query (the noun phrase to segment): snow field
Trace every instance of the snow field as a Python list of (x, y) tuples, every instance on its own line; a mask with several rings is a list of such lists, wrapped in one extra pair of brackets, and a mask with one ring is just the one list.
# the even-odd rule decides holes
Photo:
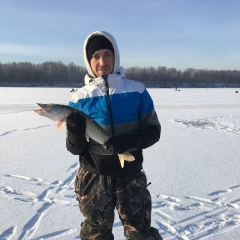
[[(162, 132), (160, 141), (144, 151), (144, 169), (151, 184), (148, 188), (152, 196), (152, 225), (159, 230), (164, 239), (188, 239), (235, 240), (239, 239), (240, 227), (240, 122), (240, 94), (235, 93), (236, 89), (181, 89), (177, 92), (173, 89), (149, 89), (162, 127)], [(78, 166), (78, 158), (67, 151), (65, 145), (65, 129), (57, 132), (55, 123), (34, 113), (31, 109), (37, 109), (36, 103), (56, 103), (67, 104), (71, 93), (69, 88), (0, 88), (0, 165), (0, 206), (1, 216), (0, 239), (60, 239), (64, 240), (79, 239), (80, 223), (84, 220), (78, 209), (73, 186), (76, 170)], [(116, 214), (113, 230), (116, 240), (124, 240), (122, 224)]]

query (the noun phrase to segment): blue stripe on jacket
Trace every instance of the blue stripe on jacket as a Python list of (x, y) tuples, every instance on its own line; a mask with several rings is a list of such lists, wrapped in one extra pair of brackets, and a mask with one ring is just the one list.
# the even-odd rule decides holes
[[(113, 124), (123, 124), (138, 121), (140, 117), (148, 113), (153, 110), (153, 103), (151, 98), (149, 94), (146, 89), (142, 93), (136, 92), (129, 92), (117, 94), (110, 94), (110, 100), (112, 108), (113, 118)], [(75, 103), (71, 101), (69, 103), (70, 106), (77, 108), (84, 112), (96, 121), (99, 125), (110, 126), (110, 118), (108, 109), (107, 96), (105, 95), (103, 96), (99, 96), (81, 99), (80, 99)]]

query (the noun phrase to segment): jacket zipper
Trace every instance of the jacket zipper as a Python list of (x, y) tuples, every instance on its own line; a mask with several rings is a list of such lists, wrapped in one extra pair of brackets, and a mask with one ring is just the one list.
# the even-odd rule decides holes
[(108, 109), (110, 116), (111, 132), (114, 136), (114, 130), (113, 117), (111, 103), (110, 99), (109, 86), (107, 79), (108, 75), (104, 75), (102, 76), (105, 82), (106, 88), (107, 97)]
[[(108, 109), (110, 117), (111, 131), (111, 132), (114, 136), (114, 130), (113, 117), (111, 103), (110, 99), (109, 86), (107, 78), (108, 78), (108, 75), (104, 75), (102, 76), (105, 82), (106, 87), (107, 99)], [(114, 167), (113, 169), (113, 177), (115, 174), (115, 167)], [(114, 160), (115, 162), (117, 161), (119, 160), (117, 159), (116, 159), (115, 155), (113, 155), (114, 156)], [(115, 163), (114, 164), (114, 165), (115, 166)], [(118, 158), (118, 155), (117, 157)]]

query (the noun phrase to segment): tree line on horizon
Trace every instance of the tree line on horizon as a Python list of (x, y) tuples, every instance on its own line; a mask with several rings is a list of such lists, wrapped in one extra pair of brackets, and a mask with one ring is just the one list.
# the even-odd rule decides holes
[[(85, 67), (79, 66), (73, 63), (65, 64), (61, 62), (45, 62), (36, 64), (28, 62), (21, 62), (1, 63), (0, 61), (0, 86), (5, 87), (80, 87), (84, 85), (84, 76), (86, 75), (87, 71)], [(176, 88), (181, 87), (240, 87), (240, 71), (236, 70), (216, 70), (198, 69), (188, 68), (184, 70), (178, 70), (175, 68), (168, 68), (163, 66), (153, 67), (139, 67), (135, 66), (133, 67), (129, 67), (124, 70), (127, 78), (139, 81), (145, 84), (146, 87), (163, 88), (172, 87)]]

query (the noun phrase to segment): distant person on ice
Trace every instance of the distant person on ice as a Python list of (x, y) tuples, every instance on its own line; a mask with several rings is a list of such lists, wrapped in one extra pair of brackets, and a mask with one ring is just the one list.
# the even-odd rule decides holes
[[(147, 187), (147, 179), (142, 167), (143, 159), (142, 149), (148, 148), (157, 142), (160, 137), (161, 127), (150, 96), (143, 84), (135, 81), (126, 79), (124, 70), (120, 65), (119, 51), (115, 39), (108, 32), (98, 31), (88, 36), (84, 44), (84, 58), (88, 73), (85, 77), (85, 85), (72, 95), (69, 105), (86, 113), (105, 129), (113, 134), (103, 145), (85, 137), (86, 124), (85, 118), (75, 112), (67, 120), (67, 148), (73, 155), (79, 155), (80, 165), (76, 175), (75, 188), (80, 210), (86, 220), (81, 224), (80, 239), (85, 240), (110, 240), (114, 239), (112, 231), (114, 220), (114, 213), (115, 207), (123, 224), (125, 237), (129, 240), (158, 240), (162, 239), (157, 229), (151, 227), (151, 197)], [(120, 165), (118, 154), (128, 152), (134, 157), (134, 161), (124, 161), (124, 167)], [(146, 159), (146, 164), (151, 164), (151, 159)]]

